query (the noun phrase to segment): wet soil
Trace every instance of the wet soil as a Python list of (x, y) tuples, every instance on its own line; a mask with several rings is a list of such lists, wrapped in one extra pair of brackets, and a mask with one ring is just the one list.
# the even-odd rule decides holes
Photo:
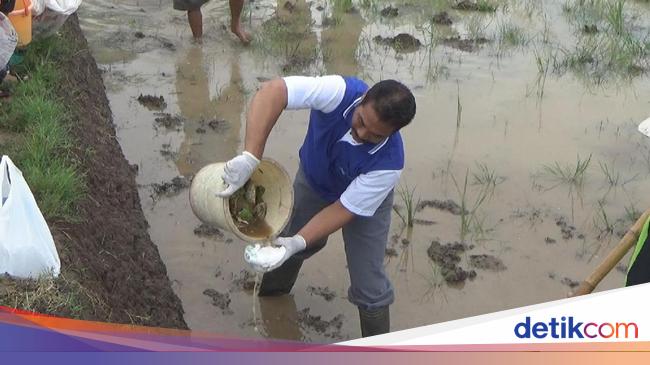
[(491, 41), (483, 37), (480, 37), (472, 39), (463, 39), (458, 36), (443, 39), (441, 44), (466, 52), (472, 52), (476, 51), (483, 45)]
[(330, 289), (326, 287), (318, 287), (308, 286), (307, 288), (307, 292), (313, 295), (317, 295), (323, 297), (326, 301), (330, 302), (331, 301), (336, 297), (336, 293)]
[(333, 338), (341, 338), (342, 336), (340, 332), (343, 325), (343, 315), (339, 314), (330, 320), (325, 320), (319, 315), (315, 316), (310, 314), (310, 308), (306, 308), (298, 312), (298, 321), (302, 326), (313, 330), (326, 337)]
[(476, 277), (476, 272), (473, 270), (464, 270), (459, 265), (461, 259), (460, 255), (472, 248), (464, 244), (456, 242), (442, 245), (440, 242), (433, 240), (427, 251), (428, 257), (440, 267), (442, 276), (448, 284), (461, 284), (467, 279), (472, 279)]
[(439, 210), (448, 212), (454, 215), (459, 215), (463, 212), (461, 206), (454, 201), (450, 199), (446, 200), (424, 200), (419, 202), (416, 207), (416, 212), (419, 212), (426, 208), (431, 207), (435, 208)]
[(433, 16), (432, 20), (434, 24), (443, 25), (451, 25), (453, 22), (450, 17), (448, 13), (445, 11), (437, 13)]
[(163, 96), (145, 95), (141, 94), (137, 97), (137, 101), (144, 106), (150, 110), (162, 110), (166, 108), (167, 104)]
[(203, 223), (201, 225), (194, 229), (194, 234), (200, 237), (207, 237), (215, 239), (221, 239), (225, 236), (224, 235), (218, 227), (209, 224)]
[(79, 204), (78, 209), (81, 219), (79, 223), (50, 222), (62, 265), (62, 274), (75, 279), (87, 290), (92, 292), (105, 307), (90, 309), (79, 314), (81, 319), (174, 328), (187, 328), (180, 300), (173, 291), (158, 250), (149, 237), (148, 226), (142, 211), (135, 181), (135, 170), (129, 166), (116, 139), (111, 112), (100, 73), (79, 27), (77, 16), (72, 15), (62, 29), (62, 33), (71, 45), (74, 56), (62, 66), (63, 78), (57, 91), (63, 100), (67, 100), (70, 112), (75, 123), (71, 124), (76, 141), (74, 152), (86, 179), (88, 192)]
[(212, 305), (220, 309), (222, 314), (227, 315), (233, 314), (233, 312), (230, 308), (231, 299), (229, 293), (221, 293), (216, 290), (212, 289), (207, 289), (203, 291), (203, 294), (211, 298), (212, 300)]
[(380, 15), (383, 17), (387, 17), (391, 18), (393, 17), (397, 17), (399, 13), (398, 8), (395, 8), (389, 5), (388, 7), (384, 8), (380, 11)]
[(231, 286), (230, 291), (239, 291), (243, 290), (248, 291), (252, 291), (255, 285), (256, 275), (255, 273), (248, 270), (242, 270), (239, 274), (235, 275), (233, 273), (231, 280)]
[(411, 35), (407, 33), (401, 33), (393, 37), (383, 37), (379, 35), (374, 37), (373, 40), (378, 43), (392, 47), (396, 52), (403, 53), (411, 53), (419, 50), (422, 44), (418, 39)]
[(189, 188), (191, 184), (191, 179), (183, 176), (176, 176), (170, 182), (156, 183), (152, 184), (152, 190), (153, 192), (152, 197), (155, 198), (162, 196), (170, 197), (179, 194), (183, 190)]
[(169, 130), (173, 130), (180, 131), (184, 123), (184, 121), (182, 117), (178, 115), (172, 115), (168, 113), (158, 113), (159, 116), (154, 119), (157, 127), (162, 127)]
[(496, 272), (503, 271), (507, 269), (506, 265), (502, 261), (502, 260), (494, 256), (485, 254), (481, 254), (479, 255), (470, 255), (470, 265), (475, 268), (480, 269)]
[(496, 10), (497, 9), (491, 6), (482, 6), (477, 2), (475, 2), (467, 0), (462, 0), (451, 6), (452, 9), (467, 11), (492, 11), (492, 12)]

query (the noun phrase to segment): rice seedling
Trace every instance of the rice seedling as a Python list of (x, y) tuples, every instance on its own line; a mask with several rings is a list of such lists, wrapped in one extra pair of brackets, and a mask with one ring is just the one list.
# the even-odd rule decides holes
[(523, 29), (514, 24), (510, 23), (501, 23), (498, 28), (498, 39), (500, 47), (514, 47), (518, 46), (523, 45), (527, 42)]
[(619, 185), (620, 181), (620, 172), (616, 171), (606, 163), (599, 161), (599, 165), (606, 179), (606, 180), (610, 187), (614, 187)]
[(403, 187), (399, 187), (397, 191), (404, 205), (405, 212), (403, 213), (397, 208), (393, 205), (393, 209), (400, 218), (406, 227), (414, 227), (414, 218), (415, 210), (420, 201), (419, 197), (416, 203), (414, 200), (415, 188), (409, 189), (408, 184)]
[(485, 186), (481, 186), (473, 201), (470, 201), (468, 189), (469, 182), (469, 168), (465, 174), (464, 181), (461, 188), (453, 174), (451, 176), (452, 180), (459, 195), (460, 203), (460, 238), (461, 242), (464, 242), (467, 235), (473, 231), (477, 232), (479, 237), (486, 231), (483, 228), (483, 221), (478, 218), (478, 210), (490, 197), (490, 190)]
[(479, 185), (483, 186), (490, 196), (492, 196), (497, 185), (502, 184), (505, 180), (505, 178), (496, 174), (494, 170), (489, 168), (486, 164), (482, 163), (476, 163), (478, 172), (472, 172), (473, 180), (473, 185)]
[(567, 185), (571, 188), (575, 188), (578, 192), (582, 189), (586, 173), (590, 164), (592, 155), (590, 154), (588, 158), (583, 161), (578, 154), (575, 166), (569, 165), (563, 165), (556, 161), (551, 165), (543, 165), (543, 174), (555, 181), (558, 183), (549, 189), (549, 190), (561, 184)]
[(613, 222), (608, 216), (604, 206), (605, 204), (604, 199), (599, 199), (597, 203), (598, 205), (596, 215), (593, 219), (594, 228), (595, 226), (599, 231), (598, 238), (601, 239), (613, 234), (615, 226), (615, 222)]
[(462, 116), (462, 105), (460, 99), (460, 95), (459, 84), (457, 81), (457, 113), (456, 128), (457, 130), (460, 128)]

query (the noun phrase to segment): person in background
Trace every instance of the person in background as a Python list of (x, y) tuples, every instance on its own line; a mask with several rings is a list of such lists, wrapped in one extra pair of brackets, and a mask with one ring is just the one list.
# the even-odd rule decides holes
[[(173, 0), (173, 6), (175, 10), (187, 11), (188, 20), (194, 39), (199, 42), (201, 41), (203, 33), (203, 27), (201, 7), (210, 0)], [(240, 40), (244, 44), (250, 43), (250, 37), (243, 29), (241, 25), (240, 18), (244, 3), (244, 0), (229, 0), (229, 5), (231, 16), (231, 24), (230, 29)]]
[(342, 228), (350, 283), (348, 298), (359, 310), (361, 333), (364, 337), (390, 332), (389, 306), (394, 300), (394, 291), (384, 268), (384, 259), (391, 219), (393, 191), (399, 180), (404, 164), (404, 152), (399, 130), (410, 123), (416, 112), (415, 98), (406, 86), (396, 80), (383, 80), (369, 88), (364, 82), (356, 78), (333, 75), (320, 77), (295, 76), (275, 79), (263, 85), (252, 99), (247, 117), (244, 151), (226, 163), (223, 179), (227, 186), (218, 196), (227, 198), (244, 185), (258, 166), (271, 130), (284, 109), (311, 109), (307, 134), (299, 153), (300, 163), (293, 185), (295, 201), (290, 222), (282, 235), (271, 243), (280, 253), (276, 262), (256, 261), (248, 246), (245, 252), (246, 261), (257, 271), (265, 272), (259, 291), (259, 296), (274, 296), (288, 294), (294, 285), (303, 261), (323, 248), (330, 234)]
[[(0, 12), (7, 16), (14, 8), (15, 0), (0, 0)], [(0, 61), (0, 84), (2, 83), (9, 72), (9, 64), (8, 66), (9, 58), (5, 61)], [(10, 47), (11, 50), (16, 44), (16, 40), (14, 36), (14, 39), (4, 39), (0, 40), (0, 48)], [(6, 92), (0, 90), (0, 97), (4, 97), (9, 96)], [(6, 21), (10, 23), (8, 19), (4, 17), (3, 21)], [(4, 42), (8, 43), (5, 46)]]

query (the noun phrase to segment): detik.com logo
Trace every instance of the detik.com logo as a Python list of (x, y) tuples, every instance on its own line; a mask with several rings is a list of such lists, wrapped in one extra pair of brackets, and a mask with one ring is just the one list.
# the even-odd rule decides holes
[(515, 335), (519, 338), (526, 339), (531, 338), (542, 339), (547, 337), (560, 339), (573, 338), (587, 338), (591, 339), (596, 338), (638, 338), (638, 328), (637, 324), (633, 322), (625, 323), (618, 322), (614, 323), (601, 323), (589, 322), (587, 323), (575, 320), (573, 316), (561, 316), (559, 322), (554, 316), (547, 322), (537, 322), (531, 323), (531, 318), (527, 316), (524, 321), (515, 325), (514, 330)]

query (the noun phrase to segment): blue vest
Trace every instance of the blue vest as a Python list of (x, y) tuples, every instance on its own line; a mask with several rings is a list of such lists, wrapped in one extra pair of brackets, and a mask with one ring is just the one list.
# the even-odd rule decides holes
[[(345, 94), (340, 104), (334, 111), (327, 113), (312, 109), (307, 133), (299, 153), (301, 166), (310, 185), (322, 198), (329, 202), (333, 202), (337, 200), (357, 176), (376, 170), (401, 170), (404, 165), (404, 154), (402, 140), (399, 132), (392, 134), (383, 146), (374, 153), (369, 153), (378, 145), (367, 143), (354, 146), (347, 142), (339, 140), (350, 130), (355, 107), (351, 105), (366, 92), (368, 87), (362, 80), (345, 76), (346, 88)], [(344, 111), (352, 106), (344, 118)]]

